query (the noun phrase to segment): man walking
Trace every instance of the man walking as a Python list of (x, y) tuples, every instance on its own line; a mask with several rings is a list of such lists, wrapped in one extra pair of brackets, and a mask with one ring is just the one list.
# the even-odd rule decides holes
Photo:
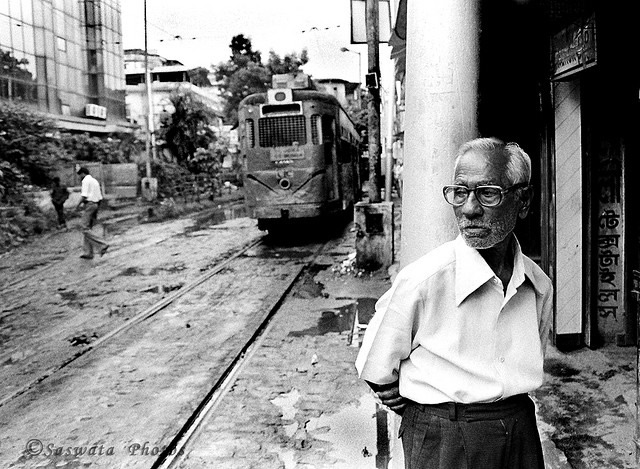
[(51, 190), (51, 199), (57, 215), (57, 220), (58, 228), (66, 228), (66, 223), (64, 213), (64, 202), (68, 199), (69, 195), (67, 187), (62, 184), (59, 177), (55, 176), (52, 181), (53, 183)]
[(517, 144), (507, 144), (495, 138), (481, 138), (462, 144), (455, 162), (454, 183), (443, 188), (444, 197), (453, 208), (460, 234), (456, 240), (446, 243), (404, 268), (376, 305), (376, 312), (367, 329), (356, 364), (360, 377), (368, 382), (384, 404), (403, 415), (399, 432), (403, 445), (406, 468), (453, 469), (544, 469), (544, 464), (533, 404), (527, 393), (539, 387), (543, 380), (543, 359), (551, 322), (552, 282), (537, 265), (522, 253), (513, 231), (517, 220), (527, 215), (532, 197), (530, 185), (531, 165), (529, 157)]
[(76, 209), (83, 207), (82, 220), (81, 224), (84, 240), (83, 249), (83, 253), (80, 257), (84, 259), (93, 259), (95, 249), (102, 257), (109, 247), (106, 241), (92, 233), (91, 230), (97, 220), (97, 216), (99, 208), (99, 204), (102, 199), (102, 196), (99, 182), (89, 174), (89, 170), (85, 167), (80, 167), (77, 174), (83, 177), (82, 181), (81, 196), (82, 198)]

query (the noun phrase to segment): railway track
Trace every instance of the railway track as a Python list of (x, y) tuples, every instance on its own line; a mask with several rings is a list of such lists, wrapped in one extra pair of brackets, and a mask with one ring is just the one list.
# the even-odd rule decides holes
[[(145, 309), (127, 321), (91, 343), (71, 357), (59, 363), (54, 365), (36, 377), (27, 384), (9, 395), (4, 397), (0, 401), (0, 408), (8, 402), (23, 394), (36, 385), (46, 379), (68, 366), (79, 358), (96, 349), (115, 337), (131, 329), (152, 316), (209, 279), (225, 268), (229, 263), (249, 250), (263, 243), (265, 239), (261, 238), (240, 247), (237, 251), (222, 261), (212, 267), (206, 272), (195, 280), (149, 307)], [(14, 351), (11, 351), (7, 353), (9, 355)], [(1, 356), (0, 361), (3, 361)]]
[[(149, 367), (168, 366), (178, 383), (206, 374), (206, 383), (187, 387), (184, 395), (172, 387), (160, 390), (151, 383), (155, 378), (145, 374), (136, 381), (144, 384), (125, 391), (139, 397), (134, 407), (151, 394), (176, 393), (182, 406), (175, 407), (178, 414), (170, 419), (154, 416), (159, 422), (148, 424), (140, 431), (124, 426), (117, 417), (105, 427), (104, 421), (98, 424), (102, 432), (124, 441), (130, 437), (130, 433), (152, 433), (147, 438), (160, 448), (153, 461), (127, 458), (126, 467), (175, 467), (179, 461), (175, 457), (182, 454), (204, 420), (214, 411), (227, 386), (259, 343), (273, 316), (305, 268), (323, 248), (324, 243), (318, 243), (295, 250), (280, 246), (267, 246), (261, 238), (247, 245), (188, 284), (140, 313), (80, 351), (74, 356), (53, 366), (23, 387), (0, 401), (0, 433), (12, 434), (11, 442), (1, 442), (4, 449), (19, 449), (21, 443), (39, 427), (41, 435), (56, 427), (53, 439), (77, 432), (78, 423), (67, 417), (79, 406), (98, 408), (105, 396), (91, 396), (91, 389), (76, 389), (65, 397), (66, 387), (83, 387), (82, 374), (90, 381), (97, 379), (106, 387), (104, 394), (121, 394), (120, 374), (101, 363), (112, 361), (121, 364), (127, 362), (123, 369), (137, 369), (136, 363), (157, 363), (159, 354), (166, 353), (166, 361)], [(220, 315), (220, 320), (209, 318), (205, 327), (210, 333), (203, 332), (192, 341), (186, 341), (182, 335), (186, 331), (175, 327), (176, 317), (185, 315), (186, 327), (199, 329), (207, 310), (202, 304), (204, 295), (211, 293), (206, 302), (228, 307), (228, 302), (245, 293), (235, 292), (224, 294), (234, 282), (231, 276), (242, 273), (245, 282), (272, 277), (262, 289), (256, 286), (256, 300), (250, 294), (233, 312)], [(182, 350), (200, 347), (195, 355), (212, 355), (196, 364), (191, 359), (164, 351), (164, 342)], [(116, 415), (130, 415), (127, 401), (112, 400)], [(195, 345), (209, 339), (214, 347), (218, 340), (210, 336), (222, 335), (220, 350), (214, 352), (208, 347)], [(54, 406), (60, 408), (48, 416), (50, 422), (39, 420), (38, 415)], [(99, 440), (94, 427), (83, 427), (89, 444), (93, 435)], [(176, 399), (156, 403), (159, 408), (172, 407)], [(156, 406), (145, 402), (143, 414), (152, 414)], [(112, 458), (108, 460), (109, 467), (125, 467), (123, 463)], [(98, 412), (94, 417), (84, 416), (88, 422), (108, 418)], [(4, 425), (9, 417), (17, 425)], [(175, 329), (177, 337), (166, 341)], [(14, 463), (16, 459), (3, 461), (1, 456), (0, 462)], [(186, 366), (195, 368), (182, 374)], [(37, 454), (31, 452), (32, 460), (37, 460)], [(60, 462), (69, 460), (59, 454)], [(73, 403), (74, 398), (84, 404)], [(15, 467), (32, 467), (27, 464)]]
[(326, 245), (322, 245), (306, 265), (296, 271), (293, 278), (270, 309), (268, 314), (258, 326), (239, 352), (229, 362), (224, 371), (177, 434), (151, 467), (153, 469), (177, 469), (184, 460), (192, 443), (197, 439), (200, 432), (207, 421), (213, 414), (229, 388), (233, 385), (235, 378), (259, 347), (270, 328), (272, 318), (303, 272), (305, 267), (312, 262)]

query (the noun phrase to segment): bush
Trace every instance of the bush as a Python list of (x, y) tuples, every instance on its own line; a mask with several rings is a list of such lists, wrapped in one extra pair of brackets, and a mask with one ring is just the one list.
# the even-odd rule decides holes
[(124, 163), (133, 161), (134, 156), (140, 153), (145, 144), (132, 134), (120, 133), (113, 133), (105, 137), (101, 137), (91, 136), (85, 133), (81, 134), (76, 134), (65, 132), (61, 132), (59, 136), (59, 144), (63, 152), (72, 159), (83, 161), (94, 161), (108, 164), (113, 163)]
[(23, 243), (30, 237), (34, 235), (40, 234), (51, 229), (57, 225), (55, 214), (51, 211), (42, 211), (32, 200), (26, 199), (21, 207), (14, 207), (10, 210), (3, 211), (0, 215), (0, 252), (5, 252)]
[(55, 138), (57, 130), (53, 121), (20, 105), (3, 102), (0, 108), (0, 202), (9, 203), (19, 203), (24, 200), (23, 189), (24, 185), (29, 184), (44, 186), (50, 182), (50, 175), (61, 157)]

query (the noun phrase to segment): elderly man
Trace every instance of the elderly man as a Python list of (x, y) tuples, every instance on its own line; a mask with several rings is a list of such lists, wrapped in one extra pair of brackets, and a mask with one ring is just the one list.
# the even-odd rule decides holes
[(80, 167), (76, 173), (82, 177), (81, 196), (81, 200), (76, 208), (77, 210), (83, 207), (82, 220), (81, 225), (84, 239), (83, 248), (83, 253), (80, 257), (84, 259), (92, 259), (94, 256), (94, 249), (98, 251), (101, 257), (105, 254), (109, 246), (103, 239), (91, 232), (91, 230), (97, 220), (99, 204), (102, 199), (102, 195), (100, 185), (98, 181), (90, 175), (89, 170), (85, 167)]
[(406, 267), (397, 276), (391, 288), (377, 301), (375, 314), (366, 332), (356, 364), (360, 377), (368, 382), (384, 404), (402, 415), (400, 430), (407, 468), (470, 469), (543, 469), (544, 464), (533, 404), (527, 393), (539, 387), (543, 380), (543, 359), (551, 322), (552, 288), (550, 280), (536, 264), (522, 253), (513, 231), (517, 220), (527, 215), (532, 197), (530, 185), (531, 163), (527, 154), (516, 144), (507, 144), (495, 138), (481, 138), (466, 143), (460, 148), (455, 164), (453, 184), (443, 187), (444, 199), (452, 205), (460, 233), (457, 239), (442, 245)]

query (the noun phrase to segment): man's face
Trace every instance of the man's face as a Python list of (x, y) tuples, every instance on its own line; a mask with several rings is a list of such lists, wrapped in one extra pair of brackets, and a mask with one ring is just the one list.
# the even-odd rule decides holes
[[(478, 202), (475, 193), (470, 193), (465, 203), (457, 207), (453, 207), (460, 232), (469, 246), (478, 249), (489, 249), (504, 240), (515, 227), (518, 216), (524, 218), (528, 210), (528, 201), (521, 199), (519, 189), (504, 194), (502, 201), (499, 205), (492, 207), (484, 207)], [(474, 190), (478, 185), (496, 185), (506, 189), (513, 184), (505, 177), (506, 159), (489, 159), (481, 153), (472, 152), (465, 153), (460, 159), (454, 175), (454, 184), (462, 185)]]

